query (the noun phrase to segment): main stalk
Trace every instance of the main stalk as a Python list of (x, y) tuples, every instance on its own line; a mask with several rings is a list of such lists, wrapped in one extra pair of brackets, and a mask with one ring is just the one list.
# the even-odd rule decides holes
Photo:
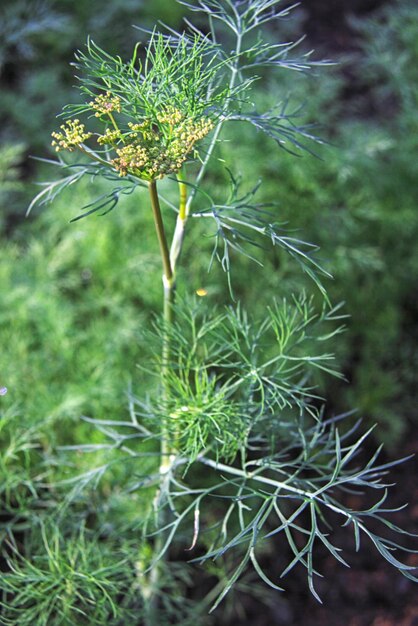
[[(164, 296), (163, 315), (164, 324), (163, 335), (161, 376), (163, 400), (164, 407), (169, 407), (169, 379), (171, 354), (170, 337), (170, 327), (173, 322), (174, 311), (173, 309), (176, 283), (175, 276), (175, 270), (182, 246), (188, 214), (186, 207), (187, 197), (187, 188), (181, 173), (178, 173), (179, 193), (180, 191), (179, 212), (171, 245), (169, 250), (162, 216), (156, 181), (149, 181), (149, 191), (155, 227), (160, 249), (163, 269), (163, 292)], [(157, 528), (163, 527), (166, 523), (164, 509), (169, 474), (175, 459), (175, 453), (167, 423), (163, 421), (160, 446), (159, 486), (154, 500)], [(149, 580), (149, 591), (147, 601), (146, 620), (147, 626), (160, 626), (159, 603), (159, 587), (161, 583), (162, 564), (161, 560), (153, 564)], [(154, 547), (154, 555), (158, 556), (164, 545), (164, 534), (159, 532)]]
[[(165, 231), (158, 194), (156, 181), (149, 181), (149, 191), (156, 232), (159, 244), (163, 268), (163, 274), (162, 278), (164, 299), (163, 313), (164, 325), (163, 334), (161, 378), (163, 399), (165, 407), (168, 407), (169, 398), (168, 379), (170, 364), (170, 326), (173, 321), (173, 308), (175, 288), (175, 278), (170, 259), (170, 254)], [(159, 485), (154, 501), (157, 529), (165, 525), (164, 506), (167, 476), (174, 459), (174, 451), (170, 443), (170, 436), (167, 426), (166, 420), (163, 420), (160, 445)], [(161, 578), (162, 563), (161, 559), (153, 564), (149, 580), (149, 597), (147, 598), (146, 617), (147, 626), (156, 626), (160, 623), (159, 616), (159, 589)], [(154, 556), (157, 557), (164, 545), (164, 535), (159, 532), (154, 547)]]

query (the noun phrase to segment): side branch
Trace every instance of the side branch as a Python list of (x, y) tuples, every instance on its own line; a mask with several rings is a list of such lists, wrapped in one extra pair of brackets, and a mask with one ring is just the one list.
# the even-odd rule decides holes
[(175, 229), (170, 250), (170, 260), (172, 271), (175, 272), (176, 267), (182, 248), (186, 225), (188, 219), (187, 198), (187, 185), (185, 184), (182, 172), (181, 171), (177, 173), (177, 177), (179, 188), (179, 212), (177, 218)]

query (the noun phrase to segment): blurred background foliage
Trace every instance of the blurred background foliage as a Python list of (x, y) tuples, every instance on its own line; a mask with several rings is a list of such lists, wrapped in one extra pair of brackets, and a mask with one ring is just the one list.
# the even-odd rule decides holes
[[(52, 206), (25, 219), (26, 206), (36, 191), (34, 183), (52, 176), (47, 166), (30, 156), (50, 157), (49, 134), (57, 125), (56, 115), (64, 104), (75, 99), (72, 61), (75, 50), (83, 45), (88, 35), (111, 52), (128, 53), (141, 34), (130, 25), (152, 26), (158, 19), (178, 27), (183, 9), (172, 0), (111, 0), (105, 3), (62, 0), (2, 0), (0, 11), (0, 386), (7, 386), (8, 394), (0, 398), (1, 492), (7, 517), (24, 525), (30, 510), (46, 513), (57, 495), (45, 489), (45, 475), (52, 472), (56, 480), (72, 474), (74, 466), (88, 469), (89, 459), (83, 456), (53, 470), (56, 445), (98, 442), (99, 434), (78, 418), (82, 415), (119, 420), (128, 413), (128, 389), (144, 385), (145, 375), (137, 366), (149, 353), (143, 330), (160, 306), (159, 257), (146, 197), (126, 198), (108, 217), (93, 217), (68, 225), (102, 183), (83, 184), (59, 198)], [(368, 423), (380, 423), (375, 436), (393, 445), (401, 441), (413, 423), (417, 405), (418, 229), (416, 170), (418, 135), (418, 7), (413, 0), (328, 3), (324, 0), (310, 0), (294, 11), (294, 19), (284, 23), (282, 32), (270, 32), (272, 39), (286, 40), (308, 33), (306, 46), (315, 48), (317, 57), (331, 58), (339, 63), (306, 76), (284, 70), (279, 81), (268, 78), (268, 92), (258, 95), (263, 104), (284, 101), (304, 106), (300, 113), (302, 121), (321, 125), (315, 132), (329, 143), (317, 148), (317, 156), (296, 157), (276, 150), (274, 143), (237, 125), (229, 128), (218, 154), (249, 189), (262, 177), (258, 200), (276, 203), (276, 216), (305, 240), (320, 245), (320, 257), (335, 279), (326, 283), (332, 302), (345, 301), (348, 332), (335, 338), (332, 348), (350, 385), (334, 379), (320, 381), (331, 412), (356, 408)], [(315, 288), (295, 265), (276, 250), (262, 251), (264, 268), (258, 268), (245, 258), (234, 258), (232, 274), (235, 295), (257, 319), (271, 298)], [(179, 282), (188, 293), (204, 287), (213, 303), (230, 302), (225, 276), (216, 267), (206, 272), (213, 242), (198, 219), (188, 234)], [(210, 172), (207, 184), (220, 192), (229, 179), (221, 159)], [(120, 502), (115, 495), (103, 514), (109, 520), (109, 510), (128, 511), (133, 501)], [(110, 490), (112, 477), (101, 488)], [(208, 254), (194, 252), (201, 245)]]

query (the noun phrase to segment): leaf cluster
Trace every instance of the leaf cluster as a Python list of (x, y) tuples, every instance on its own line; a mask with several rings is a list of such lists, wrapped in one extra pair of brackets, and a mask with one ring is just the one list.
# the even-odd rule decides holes
[[(0, 415), (0, 443), (2, 450), (0, 458), (0, 474), (2, 478), (0, 486), (0, 497), (2, 505), (2, 520), (0, 528), (13, 527), (20, 530), (27, 526), (28, 521), (34, 509), (44, 507), (48, 497), (45, 483), (48, 473), (47, 467), (42, 468), (41, 457), (41, 446), (39, 432), (36, 427), (21, 423), (16, 414), (11, 410)], [(32, 467), (38, 463), (38, 472), (34, 473)]]
[[(131, 421), (123, 424), (98, 420), (97, 424), (114, 442), (113, 447), (125, 450), (132, 462), (146, 454), (134, 442), (139, 438), (143, 450), (147, 441), (160, 440), (161, 432), (169, 433), (171, 450), (176, 450), (164, 479), (159, 505), (167, 523), (153, 527), (152, 519), (143, 527), (147, 537), (161, 537), (159, 552), (153, 556), (153, 565), (178, 541), (187, 541), (187, 530), (193, 525), (193, 535), (189, 535), (190, 549), (198, 553), (191, 562), (222, 561), (230, 555), (227, 579), (213, 607), (217, 606), (251, 563), (261, 580), (275, 589), (281, 589), (281, 579), (297, 565), (305, 567), (310, 590), (319, 599), (314, 580), (320, 575), (314, 564), (315, 547), (321, 544), (340, 564), (349, 565), (331, 536), (334, 528), (341, 525), (353, 531), (356, 550), (360, 549), (362, 537), (370, 539), (383, 557), (407, 577), (414, 580), (413, 567), (399, 560), (394, 552), (407, 550), (396, 538), (407, 534), (387, 517), (399, 510), (385, 506), (389, 485), (384, 479), (389, 469), (401, 461), (379, 462), (380, 448), (366, 460), (361, 450), (371, 431), (359, 436), (360, 419), (350, 429), (343, 421), (348, 414), (325, 420), (311, 375), (317, 370), (334, 373), (330, 354), (315, 348), (341, 330), (338, 309), (316, 314), (310, 301), (303, 297), (293, 302), (274, 303), (263, 321), (251, 320), (238, 306), (219, 313), (202, 311), (202, 305), (179, 307), (177, 320), (170, 330), (171, 357), (167, 381), (170, 392), (165, 398), (133, 399)], [(272, 539), (285, 541), (290, 558), (281, 565), (273, 581), (264, 570), (258, 556)], [(347, 492), (363, 498), (371, 489), (382, 492), (374, 505), (352, 510), (345, 502)], [(136, 477), (128, 489), (134, 491), (146, 489), (158, 480), (158, 472)], [(377, 529), (378, 523), (390, 531), (391, 537)], [(203, 486), (200, 475), (203, 469), (208, 473)], [(217, 512), (216, 519), (208, 513), (215, 505)], [(157, 358), (157, 373), (165, 365)]]
[(209, 194), (205, 193), (204, 198), (207, 207), (192, 213), (194, 218), (209, 218), (214, 224), (214, 231), (207, 234), (214, 239), (214, 244), (211, 261), (219, 260), (223, 269), (230, 278), (231, 266), (231, 253), (234, 251), (250, 258), (261, 265), (260, 260), (249, 250), (264, 249), (266, 241), (281, 249), (299, 264), (301, 268), (315, 283), (326, 299), (326, 291), (322, 284), (321, 277), (331, 277), (329, 273), (321, 266), (312, 254), (318, 250), (317, 246), (291, 235), (283, 224), (278, 223), (273, 212), (273, 206), (266, 203), (257, 202), (255, 197), (259, 188), (260, 183), (248, 191), (241, 191), (241, 181), (228, 172), (230, 180), (230, 189), (229, 194), (224, 203), (217, 202)]
[[(278, 431), (285, 415), (306, 411), (316, 418), (318, 399), (312, 380), (315, 371), (325, 371), (334, 375), (339, 375), (332, 365), (332, 355), (323, 351), (322, 341), (342, 331), (337, 307), (329, 312), (325, 309), (318, 315), (314, 310), (312, 300), (302, 296), (294, 301), (275, 302), (268, 310), (264, 319), (256, 324), (239, 306), (222, 312), (209, 314), (202, 303), (176, 305), (177, 321), (167, 330), (170, 340), (170, 359), (165, 380), (169, 392), (159, 400), (138, 401), (138, 417), (158, 439), (165, 429), (171, 434), (172, 443), (179, 455), (193, 460), (206, 450), (212, 450), (217, 459), (232, 459), (252, 441), (274, 448)], [(156, 379), (160, 376), (161, 369), (165, 364), (157, 353), (154, 360)], [(160, 335), (165, 332), (164, 325), (157, 328)]]
[[(220, 104), (230, 95), (226, 87), (222, 85), (222, 71), (225, 64), (219, 57), (216, 47), (207, 39), (197, 34), (190, 36), (183, 34), (176, 39), (153, 31), (144, 52), (144, 59), (140, 58), (140, 44), (137, 45), (130, 60), (126, 62), (119, 57), (110, 55), (93, 42), (88, 41), (86, 52), (78, 51), (75, 66), (80, 73), (80, 87), (83, 94), (89, 99), (97, 95), (97, 91), (109, 91), (121, 99), (122, 111), (128, 119), (136, 122), (144, 118), (156, 119), (156, 114), (169, 103), (183, 111), (190, 119), (220, 108)], [(64, 108), (66, 117), (91, 111), (87, 105), (68, 105)]]
[[(173, 466), (165, 485), (167, 502), (172, 520), (163, 528), (156, 529), (155, 534), (164, 534), (165, 542), (161, 552), (156, 558), (161, 558), (177, 537), (193, 524), (194, 530), (190, 540), (192, 549), (201, 553), (191, 560), (200, 564), (212, 561), (221, 562), (229, 555), (233, 555), (224, 588), (213, 605), (214, 610), (251, 564), (263, 582), (282, 592), (282, 580), (296, 565), (305, 568), (310, 589), (317, 600), (321, 601), (315, 586), (315, 579), (321, 576), (314, 563), (314, 555), (318, 545), (325, 547), (331, 557), (349, 568), (348, 564), (332, 537), (333, 530), (340, 525), (352, 531), (356, 549), (360, 551), (362, 538), (370, 539), (379, 553), (392, 565), (408, 578), (416, 582), (414, 567), (398, 559), (396, 552), (415, 552), (403, 545), (403, 538), (409, 534), (392, 522), (389, 516), (401, 509), (385, 506), (389, 486), (383, 479), (390, 468), (402, 461), (378, 463), (379, 449), (366, 461), (359, 461), (360, 450), (370, 432), (360, 436), (356, 434), (360, 421), (342, 435), (335, 424), (345, 416), (319, 422), (310, 427), (287, 423), (288, 437), (283, 438), (280, 450), (269, 457), (255, 453), (252, 458), (243, 456), (240, 462), (232, 465), (224, 464), (204, 454), (200, 455), (193, 469), (196, 473), (200, 464), (206, 471), (211, 470), (208, 487), (191, 486), (190, 479), (194, 472), (190, 469), (188, 485), (176, 476), (182, 463)], [(258, 558), (272, 539), (279, 550), (280, 540), (287, 546), (285, 554), (279, 561), (274, 578), (264, 570)], [(345, 504), (344, 494), (351, 493), (363, 498), (370, 489), (382, 491), (374, 505), (354, 510)], [(216, 520), (208, 514), (215, 505), (218, 513)], [(201, 519), (206, 521), (205, 526), (200, 524)]]
[[(134, 580), (133, 570), (128, 565), (128, 558), (120, 551), (120, 547), (102, 543), (84, 528), (71, 536), (63, 537), (55, 524), (41, 522), (40, 533), (42, 546), (37, 549), (38, 554), (33, 560), (24, 556), (21, 549), (13, 540), (9, 542), (9, 553), (6, 558), (9, 571), (1, 576), (0, 589), (3, 594), (3, 601), (0, 605), (4, 610), (2, 616), (3, 624), (11, 626), (17, 623), (27, 626), (34, 624), (45, 626), (55, 623), (69, 626), (74, 623), (94, 625), (121, 623), (119, 619), (132, 617), (130, 610), (116, 599), (122, 594), (126, 596)], [(119, 561), (115, 558), (118, 550)], [(138, 607), (134, 613), (138, 614)]]

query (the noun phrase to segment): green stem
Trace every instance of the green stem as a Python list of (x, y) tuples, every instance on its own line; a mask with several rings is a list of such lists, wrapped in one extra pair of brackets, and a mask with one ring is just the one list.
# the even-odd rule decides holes
[[(164, 305), (163, 312), (164, 324), (162, 354), (162, 368), (161, 373), (163, 400), (165, 407), (167, 407), (169, 398), (168, 379), (167, 381), (170, 365), (170, 339), (169, 328), (173, 321), (173, 308), (175, 289), (175, 279), (170, 260), (170, 255), (161, 212), (156, 181), (149, 181), (149, 190), (155, 227), (159, 244), (163, 268)], [(174, 452), (171, 445), (167, 425), (163, 423), (162, 428), (160, 448), (160, 464), (159, 471), (160, 477), (158, 489), (155, 496), (154, 503), (157, 529), (165, 525), (165, 514), (163, 509), (165, 502), (165, 483), (172, 464)], [(149, 596), (147, 600), (146, 621), (147, 626), (159, 626), (159, 589), (161, 577), (162, 564), (160, 560), (153, 566), (149, 579)], [(157, 537), (154, 548), (154, 555), (158, 555), (164, 544), (164, 536), (160, 533)]]
[[(170, 258), (170, 254), (164, 227), (159, 200), (156, 181), (149, 182), (149, 189), (154, 220), (157, 236), (159, 243), (163, 267), (164, 308), (163, 309), (164, 329), (162, 355), (162, 380), (164, 404), (168, 403), (168, 391), (167, 378), (169, 370), (170, 354), (170, 349), (169, 328), (173, 321), (173, 308), (175, 289), (175, 279)], [(167, 455), (170, 451), (167, 441), (167, 434), (164, 428), (162, 438), (160, 467), (164, 470), (168, 460)]]
[(187, 186), (184, 181), (185, 181), (182, 171), (180, 170), (177, 174), (177, 178), (179, 186), (179, 196), (180, 194), (179, 203), (179, 218), (183, 220), (187, 219)]
[[(217, 125), (211, 143), (196, 179), (196, 185), (187, 198), (187, 189), (182, 172), (177, 173), (180, 195), (179, 210), (170, 250), (167, 243), (158, 195), (156, 181), (149, 181), (149, 190), (156, 231), (159, 243), (163, 267), (164, 305), (164, 329), (162, 355), (162, 377), (164, 406), (168, 406), (169, 392), (167, 380), (170, 364), (170, 341), (169, 328), (173, 321), (173, 308), (175, 292), (175, 270), (182, 248), (187, 220), (197, 187), (201, 181), (218, 139), (223, 125), (223, 119)], [(175, 461), (175, 450), (170, 444), (170, 440), (166, 425), (163, 425), (161, 440), (160, 465), (160, 483), (155, 499), (155, 506), (157, 518), (157, 529), (165, 525), (165, 515), (163, 510), (165, 495), (165, 484)], [(150, 596), (147, 603), (146, 626), (160, 626), (159, 616), (158, 589), (161, 578), (161, 562), (157, 562), (152, 569), (150, 577)], [(237, 59), (232, 70), (229, 88), (233, 90), (239, 71), (239, 58), (241, 51), (242, 35), (238, 33), (236, 51)], [(158, 533), (153, 554), (158, 555), (164, 544), (164, 534)]]
[(112, 113), (110, 112), (108, 112), (108, 115), (116, 131), (120, 131), (119, 127), (118, 126)]
[[(186, 204), (186, 216), (190, 213), (191, 207), (193, 201), (200, 183), (201, 182), (206, 171), (207, 166), (211, 158), (216, 145), (224, 123), (224, 119), (221, 119), (216, 126), (209, 146), (202, 164), (197, 175), (193, 189), (192, 189)], [(237, 41), (234, 55), (235, 57), (235, 61), (231, 71), (231, 75), (229, 85), (229, 90), (232, 91), (235, 86), (237, 78), (239, 74), (239, 64), (242, 47), (242, 35), (239, 31), (237, 34)], [(230, 100), (230, 96), (225, 103), (225, 110)]]
[(158, 194), (156, 181), (154, 180), (149, 182), (149, 190), (155, 226), (160, 248), (163, 266), (163, 272), (164, 270), (163, 279), (164, 286), (173, 284), (173, 273), (170, 261), (170, 257), (161, 211)]
[(315, 497), (321, 491), (311, 492), (294, 487), (286, 482), (278, 481), (264, 476), (260, 476), (256, 471), (250, 472), (214, 461), (203, 456), (199, 456), (199, 461), (204, 464), (220, 472), (224, 472), (250, 480), (252, 480), (281, 489), (309, 498)]
[(174, 273), (179, 258), (183, 243), (186, 225), (188, 217), (187, 202), (187, 186), (184, 181), (183, 173), (180, 170), (177, 174), (177, 178), (179, 187), (179, 210), (174, 233), (170, 250), (170, 259), (171, 267)]

